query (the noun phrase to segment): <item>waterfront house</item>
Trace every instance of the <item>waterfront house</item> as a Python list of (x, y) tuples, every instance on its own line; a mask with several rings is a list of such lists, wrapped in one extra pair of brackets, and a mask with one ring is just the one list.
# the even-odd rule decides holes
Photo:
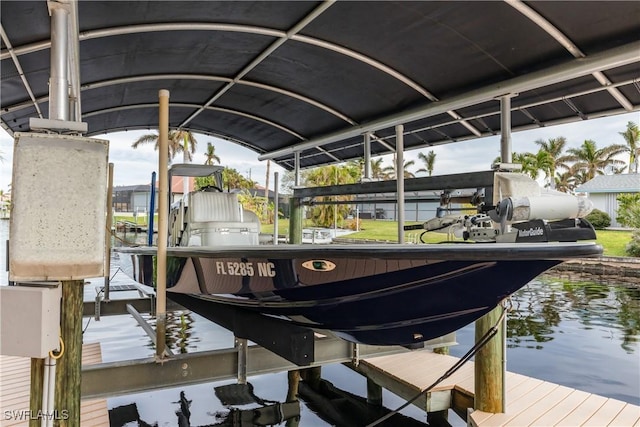
[[(151, 195), (151, 184), (143, 184), (141, 185), (115, 186), (113, 189), (113, 201), (112, 206), (115, 212), (124, 213), (132, 213), (139, 214), (148, 212)], [(177, 200), (182, 197), (183, 189), (183, 177), (174, 177), (171, 188), (171, 192), (173, 196), (173, 200)], [(190, 179), (189, 187), (191, 192), (194, 187), (194, 180)], [(156, 191), (155, 203), (156, 212), (158, 208), (158, 200)], [(156, 180), (156, 190), (159, 183)]]
[(586, 193), (588, 198), (593, 202), (594, 208), (607, 213), (611, 218), (611, 227), (622, 227), (616, 220), (618, 205), (617, 197), (621, 194), (626, 193), (640, 193), (640, 174), (636, 173), (634, 174), (598, 175), (591, 180), (577, 187), (575, 191), (578, 193)]

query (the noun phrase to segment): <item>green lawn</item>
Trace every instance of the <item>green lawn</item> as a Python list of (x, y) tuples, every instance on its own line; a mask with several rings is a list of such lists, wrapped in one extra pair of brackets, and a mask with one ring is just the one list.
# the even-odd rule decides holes
[[(361, 231), (354, 233), (348, 235), (348, 238), (369, 240), (388, 241), (397, 241), (397, 223), (393, 221), (379, 220), (361, 220)], [(624, 231), (597, 230), (597, 242), (604, 247), (604, 255), (611, 256), (626, 256), (625, 251), (625, 246), (631, 239), (631, 231)], [(424, 241), (428, 243), (437, 243), (447, 240), (446, 234), (442, 233), (428, 232), (423, 237)], [(289, 223), (288, 219), (279, 219), (278, 234), (288, 236), (288, 229)], [(405, 241), (411, 241), (415, 237), (419, 237), (420, 230), (417, 231), (405, 232)], [(273, 224), (268, 225), (262, 225), (261, 230), (264, 233), (273, 233)], [(303, 226), (312, 227), (311, 223), (307, 222)], [(407, 225), (412, 224), (417, 224), (414, 222), (407, 222)]]
[(611, 256), (627, 256), (625, 252), (625, 246), (631, 241), (632, 233), (631, 231), (596, 230), (596, 234), (598, 243), (604, 247), (604, 255)]
[[(126, 221), (136, 223), (136, 224), (146, 226), (148, 221), (148, 216), (145, 214), (140, 214), (135, 217), (135, 219), (133, 215), (126, 215), (118, 214), (113, 217), (114, 224), (120, 221)], [(156, 213), (154, 216), (154, 222), (158, 223), (157, 222), (158, 216)]]

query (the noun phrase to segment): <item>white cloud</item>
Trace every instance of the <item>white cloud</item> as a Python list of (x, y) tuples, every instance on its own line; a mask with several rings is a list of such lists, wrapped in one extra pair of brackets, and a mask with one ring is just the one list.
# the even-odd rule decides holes
[[(538, 148), (533, 141), (562, 136), (567, 138), (569, 147), (579, 147), (585, 139), (592, 139), (601, 147), (612, 144), (625, 144), (619, 133), (625, 130), (628, 121), (640, 122), (640, 114), (636, 112), (627, 114), (520, 132), (511, 134), (513, 151), (520, 152), (528, 151), (535, 152)], [(114, 185), (128, 185), (149, 183), (152, 171), (157, 170), (157, 154), (151, 145), (133, 149), (130, 143), (149, 131), (128, 131), (96, 136), (110, 141), (110, 161), (114, 163)], [(433, 147), (437, 155), (433, 174), (444, 174), (488, 170), (492, 162), (500, 153), (500, 136), (493, 136), (474, 140)], [(258, 154), (246, 148), (227, 141), (199, 134), (194, 163), (204, 164), (207, 142), (211, 142), (216, 148), (216, 153), (220, 158), (223, 165), (233, 168), (262, 185), (265, 183), (266, 161), (257, 161)], [(0, 189), (6, 190), (11, 181), (13, 139), (3, 130), (0, 130), (0, 151), (5, 160), (0, 164)], [(405, 152), (405, 160), (416, 160), (415, 171), (423, 166), (417, 158), (419, 152), (428, 152), (428, 148)], [(278, 171), (281, 177), (285, 170), (272, 163), (270, 185), (273, 185), (273, 172)], [(384, 156), (386, 165), (390, 165), (393, 159), (389, 156)]]

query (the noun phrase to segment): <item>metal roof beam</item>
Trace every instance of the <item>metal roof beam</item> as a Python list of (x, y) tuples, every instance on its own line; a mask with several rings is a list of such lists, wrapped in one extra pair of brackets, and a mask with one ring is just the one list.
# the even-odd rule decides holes
[[(232, 78), (214, 75), (196, 74), (167, 73), (165, 74), (152, 74), (118, 78), (83, 84), (80, 89), (83, 91), (123, 84), (167, 79), (168, 80), (197, 80), (227, 82), (233, 82)], [(307, 97), (301, 94), (278, 87), (246, 80), (238, 80), (236, 84), (249, 86), (281, 94), (301, 101), (314, 106), (350, 124), (356, 124), (356, 122), (342, 113), (312, 98)], [(31, 107), (32, 103), (26, 104), (22, 103), (8, 107), (5, 111), (10, 112)], [(44, 96), (36, 99), (37, 102), (48, 102), (48, 96)]]
[(545, 86), (566, 81), (599, 71), (623, 66), (637, 61), (637, 53), (640, 49), (640, 40), (583, 58), (518, 77), (502, 82), (481, 88), (441, 101), (393, 114), (363, 125), (355, 126), (298, 144), (258, 156), (260, 161), (285, 156), (294, 152), (351, 138), (370, 132), (444, 113), (448, 111), (488, 101), (505, 94), (512, 93), (519, 93)]
[[(578, 46), (556, 27), (545, 18), (528, 5), (519, 0), (505, 0), (509, 5), (528, 18), (546, 32), (557, 41), (576, 58), (583, 58), (587, 56), (580, 50)], [(600, 71), (594, 71), (592, 75), (602, 86), (606, 87), (610, 95), (621, 105), (628, 111), (632, 111), (633, 105), (629, 101), (618, 89), (610, 87), (611, 81)]]
[(15, 53), (11, 43), (3, 27), (0, 23), (0, 36), (7, 49), (8, 54), (11, 58), (19, 74), (23, 84), (31, 100), (28, 106), (33, 106), (36, 110), (40, 118), (43, 118), (43, 115), (39, 107), (38, 103), (32, 90), (27, 80), (24, 72), (17, 57), (17, 54)]
[(209, 106), (219, 99), (225, 93), (232, 88), (234, 84), (256, 67), (267, 58), (282, 45), (315, 19), (319, 16), (335, 2), (335, 0), (327, 0), (322, 3), (284, 35), (276, 40), (237, 74), (233, 81), (228, 83), (211, 97), (203, 106), (196, 111), (180, 124), (180, 128), (186, 125)]
[[(291, 135), (303, 141), (307, 140), (303, 136), (288, 128), (272, 121), (261, 117), (236, 110), (219, 107), (208, 106), (204, 109), (214, 111), (218, 111), (240, 116), (256, 121), (260, 122), (278, 129)], [(157, 108), (157, 103), (148, 103), (144, 104), (137, 104), (123, 105), (90, 112), (84, 115), (85, 118), (118, 111), (145, 108)], [(182, 103), (170, 103), (170, 107), (193, 108), (200, 107), (200, 104)]]

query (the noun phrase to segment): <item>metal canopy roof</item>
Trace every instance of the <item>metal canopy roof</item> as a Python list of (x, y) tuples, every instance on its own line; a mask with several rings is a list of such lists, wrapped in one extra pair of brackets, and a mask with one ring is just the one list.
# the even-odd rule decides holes
[[(71, 5), (71, 21), (77, 43), (71, 43), (71, 88), (79, 84), (82, 120), (88, 123), (89, 135), (125, 130), (157, 128), (158, 89), (170, 90), (170, 126), (225, 138), (257, 151), (262, 159), (271, 158), (287, 169), (293, 168), (294, 151), (299, 151), (301, 168), (363, 157), (363, 133), (372, 132), (371, 154), (385, 154), (395, 150), (395, 124), (404, 124), (406, 150), (500, 133), (499, 96), (511, 93), (513, 131), (639, 110), (640, 106), (640, 1), (552, 1), (358, 2), (136, 1), (82, 1)], [(46, 1), (1, 1), (1, 125), (10, 132), (27, 131), (29, 117), (48, 118), (48, 83), (50, 64), (50, 19)]]

